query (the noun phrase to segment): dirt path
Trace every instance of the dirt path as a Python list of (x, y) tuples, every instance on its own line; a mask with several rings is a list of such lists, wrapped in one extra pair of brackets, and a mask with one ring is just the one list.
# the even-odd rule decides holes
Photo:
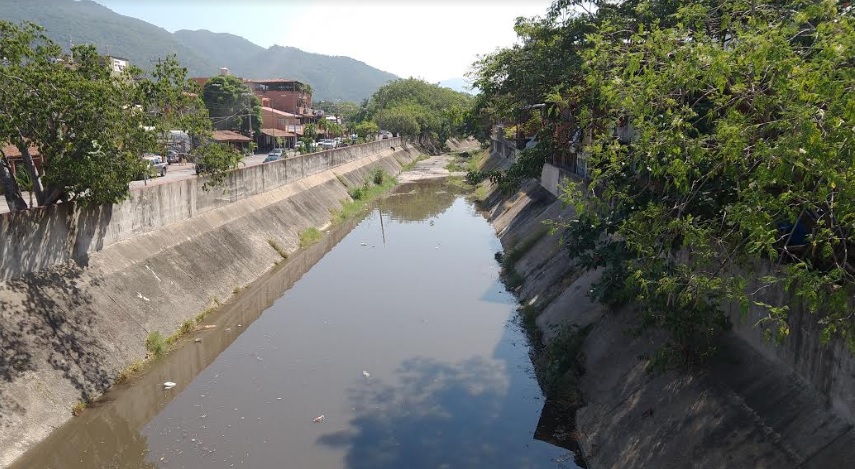
[[(455, 155), (452, 153), (445, 153), (440, 155), (432, 156), (417, 163), (414, 168), (399, 175), (398, 178), (399, 183), (406, 183), (424, 180), (448, 177), (451, 176), (466, 176), (466, 171), (452, 172), (445, 168), (453, 159)], [(451, 145), (453, 151), (472, 151), (479, 148), (479, 143), (474, 140), (465, 140), (457, 144)]]

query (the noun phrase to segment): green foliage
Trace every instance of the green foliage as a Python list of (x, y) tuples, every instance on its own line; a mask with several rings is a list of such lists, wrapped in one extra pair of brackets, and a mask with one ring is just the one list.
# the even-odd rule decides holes
[(225, 76), (219, 75), (208, 80), (204, 83), (202, 98), (215, 129), (220, 130), (234, 130), (249, 136), (251, 132), (259, 133), (262, 121), (260, 100), (240, 78), (231, 75)]
[[(145, 151), (157, 151), (157, 138), (164, 129), (181, 128), (199, 135), (207, 131), (205, 116), (197, 98), (187, 92), (193, 89), (186, 77), (186, 73), (172, 57), (160, 62), (150, 77), (144, 76), (139, 69), (131, 67), (118, 74), (113, 74), (102, 56), (91, 46), (74, 46), (70, 56), (65, 56), (61, 48), (46, 37), (42, 29), (32, 24), (17, 25), (0, 21), (0, 73), (5, 77), (0, 83), (0, 140), (16, 146), (22, 154), (30, 188), (40, 206), (74, 200), (82, 203), (109, 204), (123, 200), (129, 194), (128, 183), (145, 169), (140, 157)], [(44, 159), (44, 174), (37, 170), (29, 152), (29, 146), (36, 147)], [(12, 195), (19, 197), (7, 171), (0, 171), (3, 186), (12, 188)], [(9, 167), (5, 155), (0, 155), (0, 166)], [(19, 198), (13, 205), (17, 209), (26, 207)]]
[(226, 178), (229, 173), (238, 167), (243, 159), (243, 155), (234, 148), (213, 142), (208, 142), (196, 148), (193, 153), (194, 159), (197, 165), (202, 167), (205, 174), (208, 175), (208, 179), (203, 185), (203, 189), (208, 190), (213, 187), (223, 186)]
[(157, 357), (163, 356), (167, 350), (168, 345), (166, 340), (163, 336), (160, 331), (151, 331), (147, 337), (146, 342), (146, 349), (150, 356)]
[(556, 386), (564, 381), (565, 376), (569, 374), (576, 379), (584, 373), (580, 358), (580, 351), (585, 339), (590, 331), (591, 326), (581, 328), (568, 326), (559, 329), (557, 334), (548, 343), (540, 355), (540, 373), (547, 387), (547, 394), (557, 391)]
[(354, 125), (353, 130), (360, 138), (365, 139), (373, 139), (379, 133), (380, 129), (376, 122), (370, 121), (364, 121)]
[(312, 245), (316, 243), (323, 237), (323, 233), (313, 226), (299, 233), (300, 244), (300, 248), (305, 248)]
[(471, 96), (429, 83), (419, 79), (410, 78), (392, 81), (379, 89), (365, 105), (365, 111), (361, 121), (374, 121), (380, 128), (426, 145), (443, 146), (445, 141), (449, 138), (463, 135), (465, 113), (470, 108)]
[[(604, 267), (604, 276), (593, 295), (610, 304), (633, 303), (648, 325), (665, 329), (671, 339), (660, 355), (685, 365), (705, 360), (714, 349), (715, 337), (729, 327), (720, 304), (765, 307), (768, 314), (761, 323), (770, 336), (783, 339), (789, 332), (789, 304), (802, 303), (809, 311), (820, 312), (824, 339), (841, 338), (855, 350), (855, 325), (850, 314), (855, 275), (850, 237), (855, 216), (852, 130), (855, 126), (855, 97), (850, 88), (855, 79), (855, 20), (848, 2), (667, 2), (663, 1), (597, 2), (591, 13), (578, 13), (576, 0), (557, 1), (545, 19), (517, 22), (522, 44), (486, 57), (477, 68), (480, 109), (514, 119), (514, 110), (534, 102), (549, 102), (543, 123), (557, 137), (562, 129), (575, 129), (591, 137), (577, 144), (589, 157), (591, 199), (573, 193), (566, 198), (581, 210), (580, 220), (569, 225), (566, 244), (572, 257), (586, 268)], [(785, 304), (771, 304), (761, 295), (770, 288), (788, 291), (794, 297)], [(526, 153), (518, 175), (530, 174), (543, 157)], [(472, 174), (477, 177), (514, 180), (512, 170), (505, 174)], [(771, 273), (758, 279), (754, 269), (765, 265)], [(549, 152), (563, 147), (558, 141)]]
[(131, 63), (148, 70), (158, 59), (169, 53), (175, 53), (183, 66), (187, 67), (191, 76), (212, 76), (221, 66), (227, 65), (234, 75), (245, 77), (281, 77), (286, 70), (285, 77), (312, 84), (315, 99), (359, 101), (368, 97), (381, 86), (398, 77), (351, 58), (311, 53), (291, 47), (262, 47), (238, 36), (201, 30), (181, 30), (172, 34), (160, 27), (116, 13), (96, 2), (64, 0), (0, 0), (0, 9), (3, 19), (14, 22), (33, 21), (45, 27), (48, 37), (59, 44), (68, 44), (70, 38), (76, 44), (93, 44), (101, 51), (129, 59)]
[[(374, 171), (370, 179), (366, 179), (361, 186), (349, 188), (348, 192), (351, 198), (351, 201), (343, 201), (341, 209), (333, 213), (333, 223), (339, 223), (350, 218), (363, 211), (368, 205), (372, 201), (389, 191), (397, 185), (397, 179), (385, 172), (378, 178), (378, 172)], [(381, 184), (372, 184), (377, 179), (381, 180)]]
[(387, 177), (387, 173), (381, 168), (376, 168), (372, 173), (372, 180), (375, 185), (382, 185)]

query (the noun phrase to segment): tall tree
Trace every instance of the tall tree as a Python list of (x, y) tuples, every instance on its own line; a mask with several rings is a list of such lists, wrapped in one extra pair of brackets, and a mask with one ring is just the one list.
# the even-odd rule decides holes
[(213, 77), (204, 83), (202, 98), (212, 121), (214, 129), (221, 130), (234, 130), (249, 136), (251, 132), (259, 133), (261, 128), (261, 104), (259, 99), (240, 78), (230, 75)]
[[(662, 326), (672, 337), (666, 350), (685, 361), (702, 358), (727, 322), (721, 307), (724, 302), (765, 307), (768, 313), (762, 324), (768, 334), (782, 339), (789, 332), (788, 304), (771, 302), (762, 295), (772, 286), (788, 289), (799, 302), (820, 313), (824, 338), (841, 337), (855, 350), (855, 328), (850, 309), (855, 287), (855, 246), (851, 241), (855, 209), (851, 129), (855, 127), (852, 85), (855, 81), (855, 24), (850, 3), (833, 1), (787, 2), (760, 0), (750, 2), (643, 0), (582, 2), (577, 0), (558, 0), (547, 14), (547, 19), (518, 22), (523, 44), (498, 52), (476, 64), (480, 106), (507, 117), (518, 106), (536, 101), (556, 103), (568, 123), (588, 135), (580, 149), (590, 156), (592, 198), (569, 192), (566, 198), (581, 210), (580, 221), (569, 224), (567, 247), (582, 266), (607, 269), (592, 293), (606, 302), (633, 302), (648, 324)], [(771, 274), (756, 279), (756, 265), (767, 265)]]

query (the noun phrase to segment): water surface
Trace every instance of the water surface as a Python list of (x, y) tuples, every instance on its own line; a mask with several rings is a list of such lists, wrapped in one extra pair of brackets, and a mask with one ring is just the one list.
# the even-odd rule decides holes
[[(525, 337), (512, 321), (516, 302), (500, 283), (494, 253), (502, 249), (489, 224), (477, 213), (472, 203), (439, 184), (404, 185), (347, 233), (342, 226), (315, 247), (289, 261), (296, 266), (274, 273), (240, 295), (236, 303), (215, 319), (220, 327), (204, 336), (202, 344), (190, 343), (136, 383), (109, 392), (105, 401), (61, 429), (19, 462), (25, 467), (348, 468), (575, 467), (567, 451), (533, 439), (544, 401), (532, 371)], [(169, 379), (180, 384), (167, 392), (160, 384)]]

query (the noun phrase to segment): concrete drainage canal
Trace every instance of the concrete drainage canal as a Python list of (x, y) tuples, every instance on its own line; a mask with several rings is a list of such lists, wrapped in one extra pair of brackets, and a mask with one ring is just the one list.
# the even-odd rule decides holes
[[(254, 283), (212, 319), (215, 326), (192, 335), (183, 346), (133, 382), (115, 387), (93, 406), (19, 459), (14, 468), (285, 467), (304, 468), (575, 467), (571, 451), (534, 439), (545, 402), (532, 369), (525, 335), (513, 320), (516, 302), (501, 284), (494, 254), (502, 248), (492, 229), (470, 201), (450, 187), (437, 182), (403, 185), (362, 219), (335, 228), (317, 244), (300, 252), (267, 276)], [(166, 390), (164, 382), (176, 383)]]

